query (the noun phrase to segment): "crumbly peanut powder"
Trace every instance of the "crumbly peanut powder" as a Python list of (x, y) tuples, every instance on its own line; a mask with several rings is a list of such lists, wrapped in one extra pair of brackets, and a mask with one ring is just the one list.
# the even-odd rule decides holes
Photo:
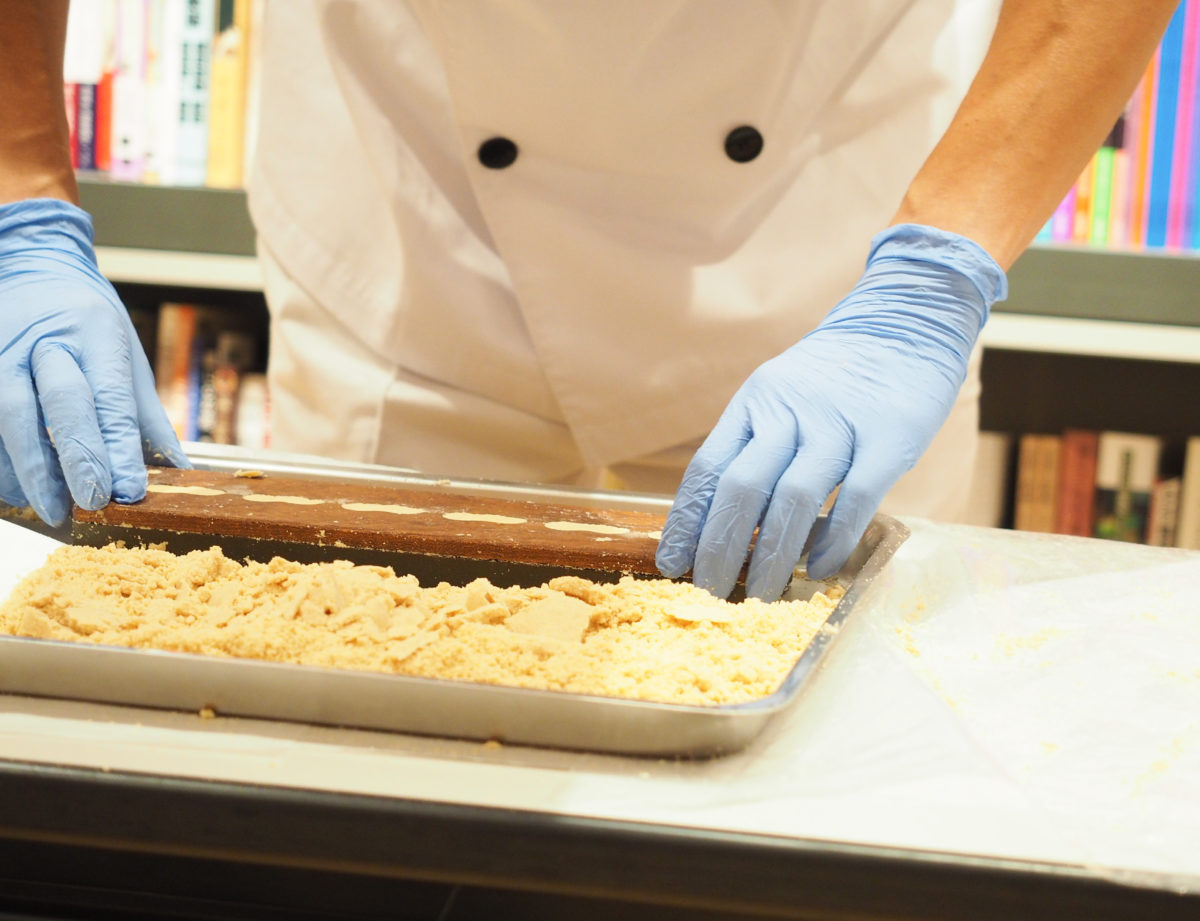
[(237, 562), (216, 547), (179, 556), (161, 549), (131, 549), (115, 544), (100, 548), (67, 546), (55, 550), (41, 568), (25, 577), (0, 609), (0, 631), (13, 635), (393, 673), (688, 704), (730, 704), (772, 694), (828, 617), (841, 593), (835, 586), (807, 601), (728, 603), (688, 583), (626, 577), (611, 585), (563, 575), (535, 588), (500, 588), (481, 578), (461, 587), (445, 583), (423, 589), (413, 575), (396, 575), (390, 567), (355, 565), (347, 561), (307, 564), (276, 558), (267, 563)]

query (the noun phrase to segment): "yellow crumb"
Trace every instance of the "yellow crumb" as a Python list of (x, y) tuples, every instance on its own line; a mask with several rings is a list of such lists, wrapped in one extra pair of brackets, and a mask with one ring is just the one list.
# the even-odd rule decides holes
[(39, 520), (37, 515), (31, 507), (27, 506), (11, 506), (0, 502), (0, 517), (9, 520), (34, 522)]
[(216, 710), (210, 706), (207, 706), (200, 709), (199, 715), (202, 719), (209, 720), (216, 718)]
[(0, 609), (0, 632), (25, 636), (421, 676), (689, 704), (729, 704), (765, 697), (776, 689), (832, 611), (842, 592), (835, 587), (806, 601), (729, 603), (688, 583), (626, 577), (611, 585), (563, 575), (535, 588), (498, 587), (481, 578), (461, 587), (445, 583), (423, 589), (413, 575), (397, 575), (390, 567), (355, 565), (347, 561), (306, 564), (276, 558), (267, 563), (230, 560), (218, 547), (177, 556), (160, 549), (129, 549), (111, 544), (103, 548), (67, 546), (54, 551), (43, 566), (23, 579)]
[(265, 476), (264, 472), (257, 470), (244, 470), (240, 469), (234, 472), (234, 477), (247, 478), (261, 478)]

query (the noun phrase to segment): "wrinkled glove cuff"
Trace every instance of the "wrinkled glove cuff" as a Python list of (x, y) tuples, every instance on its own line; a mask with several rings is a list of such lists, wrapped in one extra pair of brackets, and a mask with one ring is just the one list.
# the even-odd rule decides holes
[(966, 237), (955, 233), (924, 225), (914, 224), (899, 224), (886, 229), (873, 238), (867, 261), (868, 268), (878, 262), (891, 259), (915, 260), (936, 264), (957, 272), (970, 281), (978, 291), (986, 306), (1005, 300), (1008, 293), (1008, 284), (1005, 272), (983, 247)]
[(0, 257), (30, 252), (51, 250), (80, 256), (95, 266), (93, 222), (90, 215), (81, 208), (69, 202), (55, 198), (36, 198), (0, 205)]

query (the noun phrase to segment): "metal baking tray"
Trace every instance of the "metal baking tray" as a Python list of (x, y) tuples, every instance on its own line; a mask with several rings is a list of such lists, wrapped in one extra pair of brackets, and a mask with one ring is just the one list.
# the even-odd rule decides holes
[[(371, 672), (7, 636), (0, 636), (0, 692), (74, 699), (198, 712), (208, 707), (219, 714), (636, 755), (666, 757), (708, 757), (740, 750), (760, 732), (772, 716), (794, 703), (867, 589), (909, 533), (902, 523), (880, 514), (873, 519), (845, 567), (831, 582), (813, 582), (797, 576), (784, 597), (805, 598), (835, 582), (847, 590), (828, 620), (775, 693), (756, 701), (724, 706), (682, 705)], [(585, 492), (577, 497), (582, 505), (597, 498)], [(664, 500), (646, 497), (646, 506), (658, 507)], [(441, 577), (457, 582), (452, 571)], [(327, 559), (338, 554), (330, 547)], [(383, 556), (374, 562), (390, 564)]]

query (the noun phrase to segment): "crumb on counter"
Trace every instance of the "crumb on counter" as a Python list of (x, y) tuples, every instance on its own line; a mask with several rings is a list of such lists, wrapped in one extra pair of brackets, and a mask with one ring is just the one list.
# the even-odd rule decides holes
[[(842, 592), (835, 586), (807, 601), (723, 601), (689, 583), (626, 576), (611, 584), (562, 575), (536, 587), (499, 587), (482, 578), (461, 587), (445, 583), (423, 588), (413, 575), (397, 575), (392, 568), (339, 561), (304, 564), (276, 557), (268, 563), (230, 560), (218, 547), (176, 555), (161, 549), (129, 548), (114, 544), (104, 547), (67, 546), (56, 549), (41, 568), (27, 575), (0, 608), (0, 632), (22, 636), (458, 680), (677, 703), (719, 705), (758, 699), (774, 692), (829, 616)], [(207, 705), (199, 715), (212, 719), (216, 710)]]
[(37, 514), (31, 506), (13, 506), (0, 502), (0, 518), (17, 522), (35, 522), (39, 521)]
[(235, 471), (233, 475), (240, 478), (250, 478), (255, 479), (265, 477), (265, 472), (258, 470), (244, 470), (240, 469)]

